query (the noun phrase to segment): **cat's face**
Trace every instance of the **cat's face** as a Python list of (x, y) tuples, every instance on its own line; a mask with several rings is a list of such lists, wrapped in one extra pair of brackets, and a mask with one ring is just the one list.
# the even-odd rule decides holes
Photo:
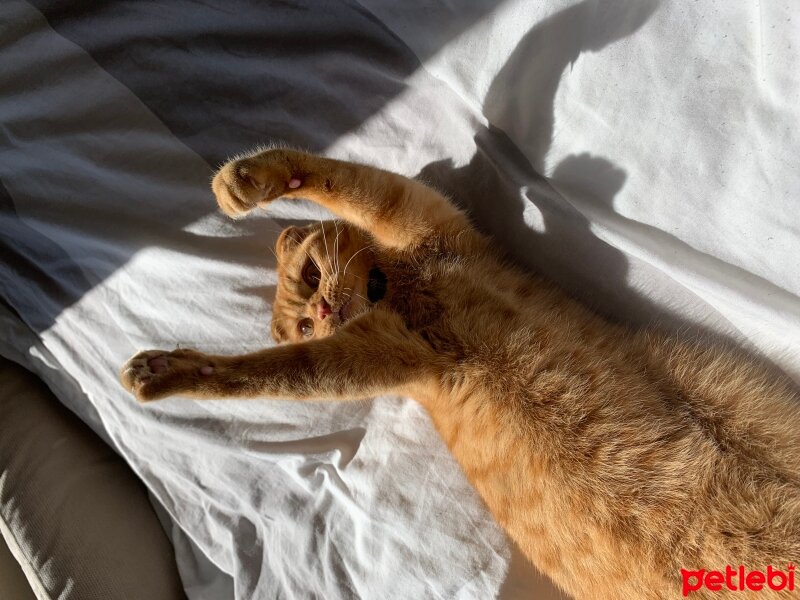
[(280, 234), (276, 244), (279, 279), (273, 311), (271, 330), (273, 338), (279, 342), (301, 342), (328, 336), (349, 320), (369, 310), (385, 294), (385, 278), (378, 282), (383, 277), (374, 267), (374, 256), (369, 240), (358, 230), (339, 221), (328, 221), (301, 227), (289, 227)]

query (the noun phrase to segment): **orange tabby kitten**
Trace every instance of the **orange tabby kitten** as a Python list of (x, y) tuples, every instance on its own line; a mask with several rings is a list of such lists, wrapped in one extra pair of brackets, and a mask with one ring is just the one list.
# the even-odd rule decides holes
[[(496, 519), (536, 566), (578, 599), (679, 598), (686, 581), (680, 570), (766, 569), (767, 565), (786, 571), (790, 562), (800, 560), (800, 397), (766, 369), (717, 347), (705, 347), (649, 332), (634, 333), (599, 318), (548, 282), (510, 266), (454, 205), (426, 185), (390, 172), (278, 148), (230, 162), (215, 177), (212, 186), (222, 211), (235, 217), (279, 197), (312, 199), (345, 220), (284, 230), (276, 244), (281, 282), (274, 305), (272, 332), (281, 345), (243, 356), (213, 356), (190, 350), (142, 352), (121, 369), (122, 384), (142, 402), (177, 394), (196, 398), (269, 397), (303, 400), (363, 398), (383, 394), (409, 395), (423, 404), (452, 452)], [(715, 580), (693, 593), (693, 597), (723, 598)]]

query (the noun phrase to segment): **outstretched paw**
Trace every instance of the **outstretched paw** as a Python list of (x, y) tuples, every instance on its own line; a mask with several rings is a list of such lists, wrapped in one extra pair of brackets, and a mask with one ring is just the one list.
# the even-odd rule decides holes
[(215, 359), (194, 350), (180, 349), (171, 352), (158, 350), (140, 352), (127, 361), (120, 371), (120, 380), (123, 386), (141, 402), (145, 402), (179, 394), (191, 394), (202, 391), (208, 384), (215, 371)]
[(238, 217), (253, 209), (259, 204), (269, 202), (301, 186), (302, 181), (299, 175), (293, 171), (288, 151), (275, 149), (267, 151), (245, 158), (230, 161), (221, 167), (212, 181), (212, 188), (221, 210), (231, 217)]

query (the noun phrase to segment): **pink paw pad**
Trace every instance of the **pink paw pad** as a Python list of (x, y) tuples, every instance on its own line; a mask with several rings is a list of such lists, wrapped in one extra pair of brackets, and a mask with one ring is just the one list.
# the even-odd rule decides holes
[(168, 369), (168, 361), (166, 357), (161, 356), (149, 360), (148, 365), (153, 373), (160, 373)]
[(302, 181), (300, 179), (296, 178), (292, 178), (288, 183), (288, 187), (291, 189), (295, 189), (300, 187), (302, 185)]
[(214, 369), (212, 366), (201, 366), (199, 370), (202, 375), (210, 375), (213, 373)]

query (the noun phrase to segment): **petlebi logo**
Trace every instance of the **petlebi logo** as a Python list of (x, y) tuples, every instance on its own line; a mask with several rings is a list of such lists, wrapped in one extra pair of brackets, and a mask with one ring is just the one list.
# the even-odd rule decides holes
[(703, 569), (693, 570), (681, 569), (682, 583), (682, 593), (684, 597), (688, 596), (693, 592), (703, 589), (710, 591), (719, 591), (723, 590), (736, 591), (760, 591), (764, 590), (781, 591), (795, 591), (795, 568), (794, 564), (789, 564), (785, 571), (769, 566), (763, 571), (747, 569), (743, 566), (734, 567), (729, 565), (725, 567), (725, 571), (707, 570)]

